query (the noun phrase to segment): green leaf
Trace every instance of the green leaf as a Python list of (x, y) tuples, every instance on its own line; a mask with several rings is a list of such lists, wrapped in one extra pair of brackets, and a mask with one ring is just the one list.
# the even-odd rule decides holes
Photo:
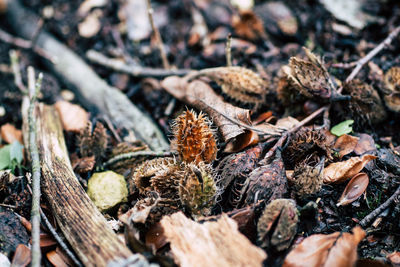
[(15, 170), (15, 167), (20, 166), (21, 163), (23, 159), (23, 145), (18, 142), (19, 141), (16, 141), (11, 144), (5, 146), (0, 149), (0, 170), (9, 169)]
[(347, 120), (338, 124), (331, 128), (331, 133), (337, 136), (341, 136), (342, 135), (351, 133), (353, 131), (352, 126), (352, 125), (354, 122), (354, 120)]
[(21, 144), (17, 141), (16, 141), (12, 143), (10, 149), (10, 159), (13, 164), (14, 161), (17, 165), (18, 166), (22, 163), (23, 157), (23, 145)]
[(0, 170), (2, 170), (6, 169), (11, 165), (10, 152), (10, 145), (6, 145), (0, 149)]

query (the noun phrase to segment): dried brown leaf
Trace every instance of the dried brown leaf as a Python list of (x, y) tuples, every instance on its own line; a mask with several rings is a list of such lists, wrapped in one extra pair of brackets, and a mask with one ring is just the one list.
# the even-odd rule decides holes
[(251, 40), (256, 40), (267, 37), (265, 32), (264, 27), (262, 20), (251, 10), (246, 10), (244, 11), (240, 11), (240, 15), (233, 16), (232, 21), (232, 25), (237, 35), (243, 38)]
[(259, 141), (259, 135), (253, 131), (251, 130), (245, 130), (245, 131), (242, 135), (237, 136), (233, 142), (229, 142), (226, 146), (224, 152), (229, 153), (239, 152), (240, 151), (250, 146), (257, 144)]
[(162, 85), (165, 90), (176, 98), (200, 110), (207, 112), (221, 133), (224, 141), (228, 141), (237, 136), (245, 132), (245, 128), (233, 122), (225, 117), (223, 116), (225, 115), (246, 125), (251, 125), (250, 118), (250, 110), (239, 108), (225, 102), (222, 97), (217, 95), (209, 85), (199, 80), (188, 83), (185, 79), (174, 76), (170, 76), (162, 81)]
[(365, 173), (358, 173), (350, 180), (343, 192), (337, 204), (337, 206), (342, 206), (347, 205), (353, 202), (359, 198), (365, 191), (369, 183), (369, 179), (367, 174)]
[(352, 177), (361, 171), (368, 162), (377, 158), (376, 156), (370, 155), (369, 154), (361, 157), (353, 157), (345, 161), (340, 162), (332, 163), (324, 169), (323, 173), (324, 179), (324, 183), (338, 183), (343, 182), (348, 179)]
[(400, 252), (398, 251), (396, 251), (392, 253), (388, 255), (387, 254), (387, 259), (391, 262), (394, 267), (400, 267)]
[(75, 172), (76, 171), (78, 173), (86, 173), (92, 170), (93, 170), (94, 166), (96, 162), (95, 160), (95, 156), (90, 156), (81, 158), (74, 157), (76, 158), (71, 159), (71, 164)]
[(320, 234), (311, 235), (305, 239), (287, 255), (283, 264), (283, 267), (318, 267), (322, 266), (327, 267), (349, 267), (353, 266), (357, 259), (357, 245), (365, 236), (365, 232), (358, 226), (352, 229), (353, 234), (347, 233), (336, 232), (328, 235)]
[(164, 233), (167, 239), (171, 244), (171, 252), (177, 264), (182, 267), (193, 266), (262, 266), (262, 262), (268, 257), (263, 250), (255, 246), (244, 236), (239, 232), (235, 221), (224, 214), (216, 221), (212, 221), (201, 224), (195, 222), (185, 217), (183, 213), (179, 212), (172, 215), (163, 217), (161, 224), (164, 230)]
[(86, 126), (88, 121), (88, 113), (82, 108), (78, 105), (70, 103), (66, 101), (61, 100), (56, 102), (55, 106), (60, 116), (64, 130), (68, 131), (77, 132), (78, 132)]
[(161, 248), (167, 244), (167, 241), (163, 231), (163, 229), (160, 223), (158, 222), (151, 226), (151, 227), (147, 232), (145, 236), (145, 244), (149, 247), (153, 247), (155, 252), (156, 251)]
[(56, 250), (49, 251), (51, 252), (46, 253), (46, 258), (54, 265), (52, 266), (63, 267), (67, 267), (69, 266), (64, 260), (57, 252)]
[(1, 135), (2, 140), (10, 144), (16, 141), (20, 142), (21, 144), (23, 143), (22, 136), (22, 131), (15, 128), (15, 126), (11, 124), (7, 123), (3, 125), (2, 125), (0, 129)]
[(343, 135), (341, 135), (336, 141), (333, 147), (333, 148), (337, 150), (339, 154), (339, 158), (341, 158), (346, 155), (354, 151), (355, 148), (359, 140), (359, 138), (349, 135), (345, 134)]
[(373, 152), (377, 150), (374, 139), (371, 136), (363, 133), (358, 135), (359, 136), (359, 140), (355, 148), (354, 147), (354, 152), (358, 155), (362, 155), (367, 152)]
[(28, 266), (31, 261), (31, 251), (27, 246), (23, 244), (19, 244), (17, 247), (13, 257), (12, 263), (12, 267), (13, 266), (23, 267)]

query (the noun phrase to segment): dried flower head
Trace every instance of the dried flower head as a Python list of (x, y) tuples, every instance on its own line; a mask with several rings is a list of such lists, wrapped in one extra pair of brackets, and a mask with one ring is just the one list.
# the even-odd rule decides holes
[(287, 78), (298, 92), (299, 93), (308, 98), (312, 98), (317, 97), (318, 99), (335, 100), (347, 99), (350, 97), (341, 95), (336, 92), (336, 87), (332, 80), (330, 75), (324, 65), (323, 62), (308, 49), (304, 48), (305, 53), (309, 60), (307, 61), (292, 56), (289, 61), (289, 65), (282, 68), (283, 72), (285, 73)]
[(386, 105), (391, 111), (396, 112), (400, 112), (400, 67), (393, 67), (387, 71), (384, 78), (385, 86), (388, 91), (389, 92), (385, 93), (384, 100)]
[(286, 164), (293, 167), (299, 163), (305, 158), (310, 158), (311, 161), (317, 162), (321, 157), (325, 156), (326, 159), (331, 160), (333, 152), (332, 148), (331, 148), (333, 144), (328, 141), (326, 134), (324, 130), (314, 129), (304, 127), (291, 134), (289, 142), (286, 148), (283, 152), (283, 158)]
[(291, 181), (293, 185), (292, 187), (296, 195), (303, 198), (316, 193), (321, 189), (323, 182), (323, 177), (324, 159), (314, 166), (308, 164), (308, 160), (306, 160), (296, 165), (293, 174)]
[(193, 111), (188, 110), (176, 118), (172, 127), (175, 138), (173, 142), (176, 146), (176, 148), (183, 162), (193, 162), (197, 163), (202, 162), (210, 163), (216, 158), (217, 148), (215, 137), (213, 132), (210, 127), (211, 124), (208, 118), (202, 113), (198, 115)]
[(289, 247), (297, 231), (298, 213), (294, 200), (284, 199), (276, 199), (267, 206), (266, 207), (257, 224), (258, 240), (259, 245), (263, 248), (273, 248), (279, 251), (286, 249)]
[(377, 91), (370, 85), (357, 79), (355, 79), (347, 83), (344, 83), (343, 87), (343, 91), (351, 96), (351, 100), (343, 105), (340, 105), (346, 117), (353, 119), (355, 122), (356, 126), (372, 125), (380, 122), (385, 119), (387, 115), (385, 109)]
[(256, 106), (263, 104), (265, 100), (265, 96), (267, 92), (268, 82), (264, 80), (256, 73), (246, 68), (235, 66), (230, 67), (223, 67), (204, 69), (195, 74), (191, 77), (192, 79), (201, 76), (205, 76), (217, 83), (225, 94), (237, 101), (247, 104), (252, 104)]

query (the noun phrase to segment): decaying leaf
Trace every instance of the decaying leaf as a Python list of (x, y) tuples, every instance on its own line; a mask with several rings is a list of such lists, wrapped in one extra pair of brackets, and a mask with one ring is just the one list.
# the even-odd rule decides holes
[(297, 231), (298, 213), (295, 202), (293, 200), (285, 199), (276, 199), (267, 205), (257, 224), (258, 240), (261, 247), (265, 249), (272, 247), (279, 251), (286, 249), (289, 247)]
[(188, 110), (176, 118), (172, 126), (175, 139), (174, 139), (172, 143), (176, 148), (182, 161), (189, 163), (193, 162), (197, 163), (201, 162), (210, 163), (216, 158), (217, 150), (217, 146), (213, 131), (211, 129), (211, 123), (207, 117), (202, 112), (198, 115), (193, 111)]
[(394, 251), (394, 252), (388, 255), (387, 254), (387, 259), (391, 262), (394, 267), (399, 267), (400, 265), (400, 252), (398, 251)]
[(348, 99), (349, 98), (336, 93), (336, 87), (322, 61), (309, 50), (305, 47), (304, 50), (309, 60), (307, 61), (294, 57), (290, 58), (288, 66), (284, 66), (282, 70), (286, 75), (287, 79), (290, 80), (290, 84), (294, 86), (300, 94), (308, 98), (314, 98), (334, 100)]
[(15, 126), (11, 124), (7, 123), (3, 125), (2, 125), (0, 129), (1, 135), (1, 139), (10, 144), (14, 142), (14, 141), (18, 141), (19, 143), (23, 143), (22, 136), (22, 131), (15, 128)]
[(23, 244), (19, 244), (16, 249), (14, 254), (12, 262), (12, 266), (19, 266), (23, 267), (28, 266), (31, 261), (31, 251), (27, 246)]
[(207, 112), (210, 117), (221, 133), (224, 141), (228, 141), (239, 135), (244, 133), (245, 131), (244, 127), (238, 125), (225, 117), (225, 115), (244, 124), (251, 125), (250, 120), (250, 110), (239, 108), (225, 102), (222, 97), (217, 95), (209, 85), (199, 80), (188, 83), (185, 79), (174, 76), (170, 76), (162, 81), (162, 85), (165, 90), (176, 98), (200, 110)]
[(359, 173), (363, 169), (366, 164), (372, 160), (376, 159), (378, 157), (368, 154), (361, 157), (353, 157), (345, 161), (340, 162), (332, 163), (325, 168), (323, 172), (324, 179), (324, 183), (338, 183), (343, 182), (348, 179)]
[(256, 144), (259, 142), (259, 136), (256, 132), (249, 130), (244, 130), (246, 131), (242, 134), (236, 137), (234, 142), (229, 142), (226, 146), (224, 150), (224, 152), (228, 153), (237, 152), (243, 150), (243, 149)]
[(337, 206), (343, 206), (351, 203), (358, 199), (365, 191), (369, 183), (369, 179), (367, 174), (365, 173), (358, 173), (350, 180), (343, 192), (337, 204)]
[(353, 266), (357, 259), (357, 245), (365, 236), (365, 232), (358, 226), (352, 229), (352, 233), (346, 233), (336, 232), (328, 235), (320, 234), (311, 235), (305, 239), (287, 255), (282, 266), (285, 267), (318, 267), (322, 266), (327, 267), (348, 267)]
[(246, 11), (241, 11), (239, 15), (234, 15), (232, 19), (232, 24), (236, 34), (241, 37), (251, 40), (256, 40), (266, 38), (266, 34), (264, 28), (263, 22), (253, 11), (249, 10), (244, 10)]
[(164, 216), (161, 222), (165, 235), (171, 246), (171, 252), (177, 265), (184, 267), (191, 266), (262, 266), (262, 262), (268, 257), (263, 250), (251, 244), (249, 240), (238, 231), (236, 222), (224, 214), (216, 221), (207, 222), (200, 224), (186, 218), (181, 212), (168, 216)]
[(87, 126), (82, 129), (77, 137), (77, 144), (79, 148), (79, 151), (82, 157), (86, 157), (95, 156), (96, 161), (101, 160), (107, 148), (108, 142), (108, 135), (105, 128), (101, 122), (97, 122), (95, 127), (92, 132), (92, 123), (88, 120)]
[(359, 140), (355, 148), (354, 147), (354, 152), (358, 155), (362, 155), (367, 152), (372, 153), (370, 152), (374, 152), (377, 150), (374, 139), (369, 135), (364, 133), (360, 133), (362, 134), (358, 134)]
[(285, 196), (288, 190), (287, 180), (285, 174), (285, 169), (281, 154), (282, 153), (277, 152), (274, 160), (270, 163), (257, 168), (250, 173), (240, 192), (239, 204), (243, 199), (245, 205), (249, 205), (254, 204), (261, 200), (267, 203), (275, 199), (282, 198)]
[(386, 105), (391, 111), (396, 112), (400, 112), (400, 67), (393, 67), (387, 71), (384, 78), (385, 86), (387, 90), (385, 93), (384, 97), (384, 101)]
[(245, 68), (243, 67), (234, 66), (230, 67), (223, 67), (203, 69), (198, 72), (193, 74), (189, 74), (187, 78), (190, 80), (204, 76), (216, 82), (221, 88), (224, 93), (237, 101), (247, 104), (253, 104), (257, 106), (264, 103), (266, 94), (267, 93), (268, 83), (257, 74), (251, 70)]
[(55, 105), (56, 108), (60, 116), (60, 117), (64, 130), (68, 131), (77, 132), (78, 132), (86, 126), (88, 121), (88, 113), (82, 108), (78, 105), (70, 103), (66, 101), (57, 101)]
[(338, 152), (339, 158), (341, 158), (346, 155), (354, 151), (354, 150), (358, 143), (359, 139), (360, 138), (355, 137), (350, 135), (344, 134), (337, 139), (333, 147), (333, 149), (334, 149)]
[(93, 170), (94, 167), (96, 162), (95, 160), (95, 156), (91, 156), (81, 158), (75, 157), (70, 157), (71, 159), (71, 164), (75, 172), (80, 173), (86, 173), (92, 170)]

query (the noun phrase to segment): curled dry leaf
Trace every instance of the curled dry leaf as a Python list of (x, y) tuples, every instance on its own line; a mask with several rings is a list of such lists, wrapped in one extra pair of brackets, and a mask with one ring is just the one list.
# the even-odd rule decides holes
[(78, 132), (86, 126), (88, 121), (88, 113), (82, 108), (78, 105), (70, 103), (66, 101), (57, 101), (55, 105), (56, 109), (58, 112), (60, 116), (64, 130), (68, 131), (77, 132)]
[(23, 267), (28, 266), (31, 261), (31, 251), (27, 246), (23, 244), (19, 244), (16, 249), (14, 254), (12, 262), (12, 266), (18, 266)]
[(359, 173), (353, 177), (347, 185), (342, 194), (337, 205), (338, 206), (343, 206), (351, 203), (358, 199), (365, 191), (369, 183), (369, 179), (367, 174), (365, 173)]
[(353, 266), (357, 259), (357, 244), (366, 236), (364, 231), (358, 226), (352, 229), (353, 234), (347, 233), (336, 232), (328, 235), (320, 234), (311, 235), (305, 239), (287, 255), (283, 264), (283, 267), (318, 267), (322, 266), (327, 267), (348, 267)]
[(200, 110), (207, 112), (221, 133), (224, 141), (228, 141), (245, 132), (245, 128), (233, 122), (225, 117), (223, 116), (225, 115), (246, 125), (250, 125), (250, 110), (239, 108), (225, 102), (222, 97), (217, 95), (209, 85), (203, 82), (198, 80), (188, 83), (185, 79), (175, 76), (170, 76), (162, 81), (162, 85), (165, 90), (176, 98)]
[(245, 131), (242, 135), (237, 136), (233, 142), (229, 142), (226, 146), (224, 152), (228, 153), (237, 152), (243, 150), (243, 149), (256, 144), (259, 142), (259, 135), (253, 131), (249, 130), (245, 130)]
[(332, 163), (324, 169), (323, 173), (324, 179), (324, 183), (339, 183), (344, 181), (352, 177), (361, 171), (368, 162), (377, 158), (376, 156), (370, 155), (368, 154), (361, 157), (353, 157), (345, 161), (340, 162)]
[(334, 149), (338, 151), (339, 157), (340, 158), (354, 151), (355, 148), (359, 140), (359, 138), (349, 135), (345, 134), (343, 135), (341, 135), (336, 141), (333, 147)]
[(161, 222), (165, 236), (171, 245), (171, 252), (177, 264), (182, 267), (193, 266), (262, 266), (262, 262), (268, 257), (263, 250), (255, 246), (243, 235), (239, 231), (235, 221), (224, 214), (216, 221), (212, 221), (201, 224), (195, 222), (185, 217), (183, 213), (179, 212), (169, 216), (164, 216)]
[(17, 141), (22, 144), (23, 143), (22, 136), (22, 131), (15, 128), (15, 126), (11, 124), (7, 123), (3, 125), (2, 125), (0, 129), (1, 135), (2, 140), (10, 144), (14, 142), (15, 141)]
[(373, 152), (377, 151), (377, 148), (376, 148), (374, 139), (369, 135), (367, 134), (362, 133), (358, 135), (359, 139), (359, 140), (355, 148), (354, 147), (354, 151), (357, 155), (361, 155), (367, 152)]
[(263, 22), (253, 11), (249, 10), (244, 10), (246, 11), (241, 11), (239, 15), (234, 15), (232, 19), (232, 24), (235, 31), (237, 35), (246, 39), (253, 40), (258, 40), (264, 38), (267, 36), (265, 32)]

